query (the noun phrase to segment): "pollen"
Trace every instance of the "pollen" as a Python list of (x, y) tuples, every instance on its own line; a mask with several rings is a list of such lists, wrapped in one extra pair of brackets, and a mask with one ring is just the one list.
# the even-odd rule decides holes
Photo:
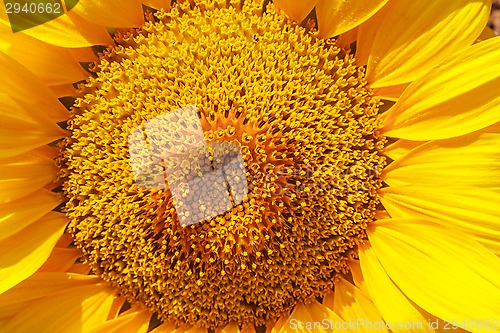
[[(298, 302), (308, 302), (332, 290), (336, 277), (348, 272), (347, 261), (355, 257), (357, 246), (365, 241), (367, 224), (374, 221), (378, 203), (377, 190), (381, 187), (380, 172), (387, 163), (381, 152), (387, 142), (380, 133), (379, 100), (367, 86), (363, 68), (355, 66), (353, 56), (330, 40), (319, 39), (314, 32), (291, 22), (270, 4), (265, 9), (253, 2), (196, 0), (175, 3), (169, 12), (159, 11), (149, 15), (146, 25), (138, 29), (119, 30), (114, 37), (117, 45), (103, 51), (98, 62), (91, 67), (94, 74), (81, 86), (67, 126), (72, 133), (61, 143), (60, 174), (67, 199), (64, 210), (70, 220), (69, 230), (94, 272), (116, 288), (132, 303), (155, 312), (160, 320), (182, 326), (191, 325), (217, 329), (231, 322), (242, 325), (266, 325), (292, 310)], [(244, 172), (235, 184), (248, 184), (243, 196), (231, 195), (231, 206), (220, 209), (213, 199), (228, 194), (227, 189), (220, 190), (210, 178), (200, 178), (193, 187), (180, 186), (183, 199), (198, 196), (200, 210), (217, 212), (190, 225), (184, 225), (169, 180), (163, 188), (142, 186), (134, 173), (129, 139), (132, 132), (150, 121), (184, 108), (194, 109), (206, 144), (226, 143), (240, 151)], [(178, 117), (161, 128), (171, 131), (179, 142), (192, 142), (190, 123)], [(202, 167), (198, 174), (208, 174), (217, 160), (212, 150), (205, 172)], [(190, 165), (198, 152), (192, 152), (184, 162)], [(159, 174), (169, 168), (164, 160)]]

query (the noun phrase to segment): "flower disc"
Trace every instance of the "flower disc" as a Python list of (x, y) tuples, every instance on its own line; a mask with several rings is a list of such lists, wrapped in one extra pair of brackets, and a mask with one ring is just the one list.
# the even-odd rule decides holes
[[(219, 328), (230, 322), (259, 325), (274, 320), (297, 304), (321, 296), (333, 286), (336, 275), (347, 272), (347, 261), (354, 256), (357, 245), (365, 239), (365, 227), (376, 218), (377, 192), (381, 185), (378, 175), (387, 162), (380, 152), (385, 143), (377, 118), (379, 101), (366, 86), (363, 68), (356, 67), (352, 56), (329, 40), (318, 40), (314, 34), (290, 22), (270, 5), (264, 14), (258, 5), (207, 1), (177, 3), (169, 13), (158, 12), (142, 28), (115, 35), (116, 47), (105, 50), (94, 70), (96, 75), (83, 84), (68, 124), (71, 135), (64, 142), (60, 159), (63, 187), (68, 199), (65, 208), (75, 242), (97, 274), (114, 286), (131, 302), (155, 310), (160, 319), (178, 324)], [(165, 176), (165, 187), (143, 186), (134, 173), (134, 151), (130, 145), (131, 133), (155, 119), (164, 119), (160, 131), (172, 132), (172, 139), (164, 144), (172, 149), (193, 139), (194, 126), (181, 115), (177, 110), (194, 110), (206, 144), (233, 147), (241, 158), (244, 177), (239, 177), (241, 198), (231, 195), (231, 207), (220, 211), (214, 198), (227, 194), (209, 177), (197, 179), (196, 184), (187, 186), (184, 196), (196, 199), (205, 212), (218, 212), (189, 225), (182, 224), (171, 181)], [(216, 158), (213, 148), (208, 155), (206, 175), (213, 171)], [(188, 165), (200, 161), (192, 150), (185, 160)], [(163, 161), (161, 172), (169, 172), (168, 162)]]

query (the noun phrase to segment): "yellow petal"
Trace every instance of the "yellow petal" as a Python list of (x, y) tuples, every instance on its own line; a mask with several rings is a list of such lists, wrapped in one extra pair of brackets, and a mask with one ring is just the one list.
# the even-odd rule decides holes
[(284, 11), (290, 18), (299, 23), (303, 21), (308, 15), (312, 10), (316, 4), (317, 4), (318, 0), (275, 0), (274, 2), (276, 6)]
[(34, 301), (51, 295), (60, 291), (76, 287), (95, 284), (99, 283), (100, 279), (96, 276), (92, 276), (60, 272), (54, 273), (41, 273), (37, 272), (30, 277), (4, 293), (0, 295), (0, 319), (10, 318), (14, 316)]
[[(30, 26), (36, 26), (15, 33), (25, 34), (47, 43), (53, 45), (71, 48), (85, 47), (95, 45), (112, 45), (113, 41), (105, 27), (93, 24), (80, 17), (71, 11), (70, 11), (54, 19), (48, 21), (47, 17), (43, 15), (30, 15), (25, 17)], [(12, 29), (6, 11), (4, 2), (0, 2), (0, 33), (12, 33)]]
[(5, 53), (19, 62), (39, 78), (44, 83), (48, 85), (57, 85), (71, 83), (82, 80), (89, 76), (68, 50), (50, 45), (27, 35), (20, 33), (11, 34), (5, 33), (0, 39), (0, 51)]
[(472, 1), (466, 0), (444, 1), (430, 1), (392, 0), (381, 11), (380, 15), (383, 19), (377, 18), (361, 26), (358, 37), (358, 48), (369, 54), (367, 73), (368, 80), (373, 88), (397, 85), (414, 81), (453, 54), (472, 44), (486, 24), (489, 15), (491, 0)]
[(497, 36), (493, 30), (490, 27), (486, 26), (483, 29), (483, 30), (475, 42), (478, 43), (485, 40), (492, 38)]
[(393, 5), (389, 3), (371, 17), (368, 21), (361, 24), (357, 29), (358, 32), (357, 35), (355, 60), (355, 64), (359, 66), (366, 66), (368, 63), (373, 43), (377, 35), (378, 30), (379, 26), (383, 23), (388, 12), (387, 8), (391, 7)]
[(142, 311), (138, 311), (119, 316), (119, 317), (105, 322), (100, 324), (85, 332), (92, 333), (146, 333), (149, 325), (149, 321), (151, 317), (150, 313), (144, 310)]
[(108, 314), (107, 320), (111, 320), (112, 319), (117, 318), (120, 313), (120, 311), (122, 308), (126, 300), (125, 299), (123, 296), (121, 296), (114, 299), (112, 306)]
[(139, 27), (144, 23), (141, 2), (136, 0), (130, 0), (126, 1), (118, 0), (79, 0), (75, 7), (71, 8), (71, 12), (87, 20), (88, 21), (101, 26), (117, 28)]
[(171, 333), (175, 331), (176, 330), (175, 325), (168, 323), (163, 323), (163, 324), (152, 330), (150, 333)]
[(340, 35), (337, 39), (337, 40), (336, 44), (341, 47), (347, 47), (351, 44), (356, 41), (357, 37), (358, 29), (357, 27), (355, 28), (350, 30)]
[(399, 99), (403, 93), (407, 88), (410, 85), (406, 83), (400, 85), (394, 86), (377, 88), (373, 89), (375, 95), (380, 97), (382, 99), (391, 101), (395, 102), (399, 100)]
[[(0, 70), (3, 79), (0, 83), (0, 93), (11, 97), (20, 105), (27, 108), (21, 113), (41, 122), (44, 116), (56, 121), (62, 121), (68, 119), (68, 112), (64, 106), (60, 103), (45, 85), (45, 84), (26, 68), (4, 53), (0, 52)], [(7, 102), (5, 97), (2, 95), (2, 104)]]
[(170, 1), (168, 0), (143, 0), (142, 2), (143, 4), (152, 8), (158, 9), (162, 8), (166, 11), (168, 11), (170, 8)]
[(59, 239), (56, 244), (56, 247), (61, 248), (65, 248), (69, 246), (73, 241), (73, 237), (67, 232), (65, 232)]
[(55, 85), (49, 86), (49, 88), (53, 95), (58, 98), (68, 96), (76, 96), (76, 91), (75, 87), (71, 84), (64, 84), (62, 85)]
[(470, 133), (496, 123), (500, 120), (500, 96), (497, 89), (500, 84), (500, 63), (498, 59), (500, 55), (500, 38), (492, 38), (467, 48), (432, 71), (425, 77), (411, 84), (405, 91), (397, 103), (390, 109), (385, 125), (386, 135), (411, 140), (434, 140), (454, 137)]
[(35, 148), (40, 147), (63, 137), (66, 133), (55, 123), (48, 118), (44, 119), (35, 119), (29, 115), (23, 114), (25, 110), (31, 109), (25, 105), (21, 106), (22, 101), (17, 102), (0, 93), (0, 97), (4, 97), (0, 106), (0, 150), (0, 158), (15, 155), (26, 152)]
[(334, 299), (333, 310), (342, 317), (343, 320), (351, 323), (355, 323), (355, 329), (360, 332), (388, 332), (381, 316), (372, 301), (357, 288), (346, 280), (340, 278), (335, 284), (335, 295)]
[(367, 289), (361, 269), (360, 263), (359, 260), (349, 260), (348, 263), (351, 274), (352, 275), (355, 286), (358, 288), (367, 295), (369, 295), (368, 289)]
[(237, 323), (232, 322), (225, 327), (224, 328), (220, 333), (240, 333), (240, 331)]
[(372, 247), (368, 246), (362, 246), (359, 251), (359, 260), (368, 291), (373, 302), (381, 314), (386, 323), (391, 323), (390, 329), (394, 332), (405, 332), (412, 331), (398, 325), (396, 323), (411, 323), (414, 332), (434, 332), (428, 325), (427, 317), (424, 312), (413, 304), (392, 281), (387, 274), (378, 259)]
[(85, 263), (76, 263), (72, 265), (67, 271), (68, 272), (80, 274), (89, 274), (91, 271), (91, 269), (89, 265)]
[(23, 154), (13, 157), (0, 159), (0, 203), (7, 203), (24, 197), (33, 193), (52, 181), (57, 178), (57, 168), (53, 160), (39, 153), (33, 152)]
[(292, 332), (303, 333), (310, 333), (314, 332), (320, 333), (333, 332), (334, 328), (338, 327), (337, 330), (345, 332), (355, 332), (355, 330), (351, 329), (348, 322), (343, 321), (339, 316), (327, 307), (321, 304), (316, 301), (312, 301), (311, 303), (305, 305), (301, 303), (297, 304), (285, 324), (280, 331), (280, 333)]
[[(329, 309), (334, 310), (334, 296), (335, 298), (334, 291), (332, 290), (328, 290), (324, 296), (323, 296), (321, 304), (329, 308)], [(336, 287), (336, 284), (335, 285)]]
[(368, 233), (369, 240), (374, 251), (383, 268), (398, 287), (415, 303), (438, 318), (467, 324), (464, 328), (472, 332), (484, 332), (484, 326), (472, 325), (471, 320), (478, 323), (500, 318), (500, 259), (477, 242), (463, 234), (422, 220), (398, 219), (391, 219), (374, 223)]
[(419, 146), (406, 155), (390, 164), (383, 172), (382, 177), (387, 184), (394, 186), (409, 184), (427, 185), (433, 188), (439, 186), (448, 186), (452, 184), (459, 184), (463, 186), (474, 186), (486, 188), (500, 187), (500, 179), (496, 170), (500, 170), (500, 134), (485, 133), (480, 135), (475, 134), (454, 139), (439, 141), (433, 141)]
[(63, 272), (68, 270), (75, 262), (79, 258), (83, 255), (81, 250), (77, 248), (65, 248), (55, 247), (46, 261), (38, 270), (38, 272)]
[(0, 241), (0, 272), (0, 294), (8, 290), (20, 282), (32, 275), (45, 261), (49, 256), (57, 241), (64, 231), (67, 223), (67, 218), (62, 214), (53, 212), (25, 228), (18, 233), (6, 239)]
[(83, 47), (81, 48), (75, 48), (69, 49), (69, 50), (74, 57), (80, 62), (94, 62), (98, 60), (98, 58), (93, 48), (89, 47)]
[(370, 18), (386, 4), (389, 0), (372, 0), (368, 1), (364, 0), (352, 0), (348, 1), (340, 0), (319, 0), (316, 9), (316, 13), (318, 24), (319, 36), (325, 38), (334, 37), (353, 29)]
[(59, 149), (49, 146), (43, 146), (34, 150), (35, 153), (39, 153), (42, 155), (47, 157), (51, 159), (54, 159), (59, 156)]
[(463, 186), (457, 187), (441, 187), (415, 186), (387, 187), (380, 190), (381, 201), (392, 217), (415, 218), (421, 218), (450, 228), (459, 230), (471, 236), (493, 252), (500, 255), (500, 212), (499, 208), (500, 198), (500, 193), (481, 188)]
[(393, 160), (397, 160), (402, 158), (409, 153), (409, 152), (425, 142), (426, 141), (409, 141), (400, 139), (395, 142), (384, 148), (384, 155), (388, 156)]
[(375, 219), (377, 220), (390, 218), (391, 217), (387, 211), (379, 209), (375, 213)]
[(256, 333), (255, 327), (252, 325), (247, 325), (242, 327), (241, 333)]
[(5, 332), (28, 333), (36, 332), (41, 333), (68, 332), (85, 332), (99, 324), (105, 322), (110, 307), (114, 298), (113, 292), (110, 287), (100, 284), (94, 284), (96, 285), (82, 286), (64, 290), (41, 299), (31, 304), (9, 321), (4, 328)]
[(288, 321), (289, 315), (287, 314), (282, 314), (277, 321), (269, 323), (267, 323), (267, 327), (271, 327), (271, 329), (266, 330), (266, 333), (270, 332), (271, 333), (277, 333), (281, 332), (284, 328)]
[[(54, 208), (61, 203), (61, 196), (50, 191), (42, 189), (26, 197), (4, 204), (0, 204), (0, 240), (7, 238), (24, 228), (48, 213)], [(0, 189), (1, 187), (1, 180), (0, 182)], [(2, 168), (0, 165), (0, 171)]]

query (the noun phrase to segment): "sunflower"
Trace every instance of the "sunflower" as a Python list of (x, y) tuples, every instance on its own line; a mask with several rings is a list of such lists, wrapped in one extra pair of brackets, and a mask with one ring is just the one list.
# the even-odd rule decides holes
[(332, 0), (192, 0), (188, 1), (84, 0), (60, 3), (61, 15), (50, 16), (45, 3), (36, 8), (48, 14), (12, 16), (13, 4), (7, 0), (0, 10), (0, 68), (4, 80), (0, 87), (0, 332), (209, 332), (226, 333), (366, 331), (455, 331), (488, 332), (500, 329), (500, 63), (500, 40), (484, 31), (492, 1)]

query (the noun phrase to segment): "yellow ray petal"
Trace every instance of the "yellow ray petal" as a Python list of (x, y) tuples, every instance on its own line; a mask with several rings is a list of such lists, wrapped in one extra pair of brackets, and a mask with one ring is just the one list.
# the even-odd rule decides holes
[(0, 203), (7, 203), (24, 197), (33, 193), (52, 181), (57, 178), (57, 168), (53, 160), (39, 153), (33, 152), (23, 154), (13, 157), (0, 159)]
[(150, 313), (144, 310), (142, 311), (138, 311), (119, 316), (119, 317), (105, 322), (100, 324), (85, 332), (92, 333), (146, 333), (149, 325), (149, 321), (151, 317)]
[(426, 141), (409, 141), (400, 139), (385, 148), (384, 149), (384, 155), (388, 156), (389, 157), (393, 160), (397, 160), (402, 158), (409, 153), (409, 152), (425, 142)]
[[(59, 46), (71, 48), (85, 47), (95, 45), (112, 45), (113, 42), (105, 27), (93, 24), (70, 11), (54, 19), (50, 20), (43, 14), (26, 16), (26, 21), (32, 22), (28, 26), (37, 25), (17, 33), (25, 34), (47, 43)], [(4, 2), (0, 2), (0, 33), (12, 33), (12, 28), (7, 14)]]
[(399, 100), (399, 99), (403, 93), (407, 88), (410, 85), (406, 83), (400, 85), (394, 86), (377, 88), (373, 89), (375, 95), (380, 97), (382, 99), (391, 101), (395, 102)]
[[(61, 203), (61, 196), (47, 190), (42, 189), (28, 196), (5, 204), (0, 204), (0, 240), (7, 238), (24, 228), (45, 215), (54, 208)], [(1, 180), (0, 182), (0, 189), (1, 187)]]
[(486, 25), (483, 29), (483, 30), (476, 40), (475, 43), (479, 43), (480, 42), (497, 36), (493, 30), (487, 26)]
[(158, 9), (162, 8), (166, 10), (164, 11), (168, 11), (170, 8), (170, 1), (168, 0), (143, 0), (142, 2), (143, 4), (152, 8)]
[(319, 0), (275, 0), (274, 3), (277, 7), (281, 9), (293, 20), (299, 23), (305, 19), (315, 6)]
[(367, 20), (383, 7), (389, 0), (373, 0), (369, 1), (363, 0), (352, 0), (348, 1), (338, 0), (319, 0), (316, 8), (316, 12), (318, 23), (319, 37), (326, 38), (337, 36), (358, 26)]
[[(464, 234), (422, 220), (398, 219), (391, 219), (376, 222), (370, 226), (368, 235), (372, 248), (384, 269), (397, 286), (413, 301), (425, 310), (439, 318), (467, 323), (498, 319), (500, 315), (500, 259), (480, 244)], [(472, 325), (463, 328), (473, 332), (484, 332), (484, 326)]]
[(314, 332), (320, 333), (333, 332), (335, 327), (341, 327), (336, 330), (347, 332), (356, 332), (350, 328), (348, 323), (344, 321), (335, 313), (327, 307), (321, 304), (316, 301), (312, 301), (311, 303), (305, 305), (301, 303), (296, 305), (293, 311), (280, 331), (280, 333), (292, 332), (303, 333), (309, 333)]
[(471, 135), (449, 140), (433, 141), (419, 146), (406, 155), (390, 164), (383, 172), (382, 177), (387, 184), (394, 186), (409, 184), (427, 185), (432, 187), (445, 186), (452, 184), (460, 184), (464, 186), (474, 186), (486, 188), (500, 187), (500, 180), (496, 170), (500, 170), (500, 134), (487, 133), (480, 135)]
[(76, 263), (72, 265), (67, 271), (68, 272), (79, 274), (87, 274), (91, 273), (91, 269), (89, 265), (85, 263)]
[[(491, 0), (472, 1), (466, 0), (444, 1), (430, 1), (394, 0), (381, 10), (383, 19), (376, 18), (360, 27), (358, 46), (365, 54), (369, 52), (367, 77), (373, 88), (377, 88), (402, 84), (414, 81), (451, 55), (472, 44), (486, 24), (489, 15)], [(374, 40), (370, 41), (371, 36), (375, 30)]]
[(67, 232), (65, 232), (59, 239), (56, 244), (56, 247), (61, 248), (65, 248), (69, 246), (73, 241), (73, 237)]
[(379, 312), (373, 303), (363, 292), (347, 281), (341, 278), (335, 284), (335, 292), (333, 310), (342, 317), (343, 320), (355, 324), (354, 328), (360, 332), (388, 332), (385, 324)]
[(141, 2), (136, 0), (123, 1), (119, 0), (80, 0), (71, 10), (71, 12), (95, 24), (106, 27), (120, 28), (131, 27), (140, 27), (143, 23), (143, 14)]
[(453, 229), (457, 229), (471, 236), (493, 252), (500, 255), (500, 212), (499, 208), (500, 198), (500, 193), (481, 188), (463, 186), (457, 187), (440, 187), (414, 186), (388, 187), (380, 190), (381, 201), (392, 217), (417, 218), (422, 218)]
[(369, 295), (368, 288), (367, 290), (366, 284), (363, 277), (359, 260), (349, 260), (348, 263), (351, 274), (352, 275), (355, 286), (361, 290), (365, 295)]
[(53, 95), (58, 98), (68, 96), (76, 96), (76, 90), (72, 84), (66, 84), (62, 85), (48, 86)]
[(112, 306), (108, 314), (107, 320), (111, 320), (112, 319), (117, 318), (120, 313), (120, 311), (126, 300), (123, 296), (119, 296), (121, 297), (116, 297), (113, 302)]
[(225, 327), (224, 328), (220, 333), (240, 333), (240, 331), (237, 323), (232, 322)]
[(386, 323), (391, 323), (390, 329), (394, 332), (408, 332), (409, 330), (395, 324), (400, 323), (412, 323), (415, 332), (435, 332), (427, 324), (427, 317), (424, 312), (413, 304), (392, 281), (387, 274), (378, 259), (372, 247), (368, 246), (361, 246), (359, 253), (359, 259), (363, 276), (366, 277), (365, 282), (371, 298), (373, 302), (381, 314)]
[(334, 310), (334, 296), (335, 298), (334, 291), (329, 289), (323, 297), (321, 304), (329, 308), (329, 309)]
[(376, 13), (367, 21), (361, 24), (357, 29), (357, 45), (355, 57), (355, 64), (359, 66), (366, 66), (368, 63), (372, 46), (377, 34), (379, 26), (384, 22), (385, 18), (389, 12), (387, 9), (392, 6), (392, 4), (388, 4)]
[(45, 156), (51, 159), (55, 159), (58, 155), (59, 157), (59, 151), (57, 148), (49, 146), (43, 146), (34, 150), (35, 153), (39, 153), (43, 156)]
[(114, 298), (114, 294), (110, 287), (100, 284), (94, 284), (96, 285), (82, 286), (64, 290), (41, 299), (31, 304), (9, 321), (4, 328), (7, 332), (29, 333), (33, 332), (42, 333), (67, 332), (85, 332), (99, 324), (105, 322), (110, 307)]
[(391, 217), (387, 211), (385, 210), (380, 210), (380, 209), (375, 212), (375, 219), (377, 220), (390, 218)]
[(41, 273), (37, 272), (30, 277), (4, 293), (0, 295), (0, 319), (10, 318), (14, 316), (34, 301), (51, 295), (60, 291), (81, 286), (96, 284), (102, 281), (96, 276), (92, 276), (60, 272), (54, 273)]
[(6, 239), (0, 241), (0, 247), (2, 250), (0, 253), (0, 283), (0, 294), (8, 290), (20, 282), (32, 275), (45, 261), (49, 256), (57, 241), (64, 231), (67, 223), (67, 219), (63, 214), (57, 213), (50, 213), (36, 222), (25, 228), (18, 233)]
[(337, 39), (337, 45), (341, 47), (348, 47), (351, 43), (355, 42), (357, 38), (358, 29), (357, 27), (355, 28), (350, 30), (340, 35)]
[(55, 247), (46, 262), (39, 268), (37, 272), (63, 272), (68, 270), (75, 262), (79, 258), (83, 255), (80, 249), (76, 248), (65, 248)]
[(287, 314), (282, 314), (277, 321), (270, 322), (265, 325), (269, 328), (266, 331), (266, 333), (278, 333), (283, 330), (288, 321), (289, 315)]
[[(68, 116), (68, 112), (64, 107), (43, 83), (36, 76), (23, 66), (4, 53), (0, 52), (0, 70), (3, 79), (0, 83), (0, 93), (11, 97), (20, 105), (27, 108), (21, 114), (28, 114), (30, 117), (41, 121), (43, 115), (55, 121), (61, 121), (66, 120)], [(2, 105), (5, 101), (5, 98), (2, 94)]]
[(175, 331), (176, 330), (175, 325), (168, 323), (163, 323), (163, 324), (152, 330), (150, 333), (171, 333)]
[(241, 333), (256, 333), (255, 327), (252, 325), (247, 325), (242, 327)]
[(500, 64), (497, 60), (500, 56), (500, 38), (492, 38), (467, 48), (432, 71), (425, 77), (411, 84), (405, 91), (399, 100), (390, 110), (385, 125), (386, 135), (394, 137), (412, 140), (434, 140), (454, 137), (473, 132), (498, 122), (500, 118), (500, 96), (496, 90), (500, 83)]
[(80, 62), (91, 62), (99, 60), (97, 56), (92, 47), (83, 47), (81, 48), (76, 48), (68, 49), (76, 60)]
[(13, 34), (3, 34), (0, 40), (0, 51), (5, 53), (18, 61), (38, 77), (43, 82), (48, 85), (58, 85), (76, 82), (85, 79), (88, 75), (68, 50), (50, 45), (27, 35), (19, 33)]
[(25, 152), (29, 150), (43, 146), (66, 135), (66, 132), (59, 127), (56, 123), (43, 114), (37, 113), (31, 104), (20, 100), (16, 100), (0, 92), (0, 97), (2, 100), (0, 107), (0, 121), (2, 126), (0, 128), (0, 157), (11, 156)]

